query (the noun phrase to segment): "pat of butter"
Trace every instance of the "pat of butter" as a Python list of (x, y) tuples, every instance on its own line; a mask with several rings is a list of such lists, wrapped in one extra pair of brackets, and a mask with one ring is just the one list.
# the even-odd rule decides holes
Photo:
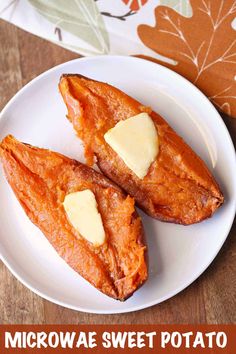
[(105, 241), (105, 232), (103, 226), (102, 219), (100, 213), (98, 212), (96, 199), (92, 191), (88, 190), (83, 190), (66, 195), (63, 205), (69, 220), (72, 225), (84, 238), (90, 242), (95, 246), (101, 246)]
[(156, 158), (159, 148), (157, 131), (153, 122), (149, 115), (146, 113), (140, 113), (140, 114), (119, 122), (104, 135), (104, 139), (121, 158), (128, 167), (141, 179), (146, 175), (151, 164)]

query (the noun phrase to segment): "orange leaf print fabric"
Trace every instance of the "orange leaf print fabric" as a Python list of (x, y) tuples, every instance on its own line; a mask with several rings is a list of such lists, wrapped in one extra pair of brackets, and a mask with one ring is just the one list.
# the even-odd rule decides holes
[(184, 76), (191, 81), (202, 90), (217, 107), (228, 114), (236, 118), (236, 32), (232, 26), (232, 22), (236, 16), (236, 0), (190, 0), (193, 13), (192, 17), (188, 18), (182, 16), (169, 7), (161, 6), (156, 7), (155, 11), (156, 23), (154, 27), (143, 25), (138, 25), (138, 35), (145, 45), (160, 54), (172, 59), (177, 63), (173, 65), (163, 62), (159, 62)]
[(129, 6), (129, 8), (133, 11), (138, 11), (142, 6), (146, 4), (148, 0), (122, 0), (125, 4)]

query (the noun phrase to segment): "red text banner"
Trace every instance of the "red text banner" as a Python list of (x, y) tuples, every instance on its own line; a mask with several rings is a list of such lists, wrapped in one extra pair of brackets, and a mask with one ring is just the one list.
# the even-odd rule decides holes
[(0, 353), (42, 353), (118, 353), (158, 353), (189, 354), (193, 353), (210, 354), (236, 354), (236, 325), (0, 325)]

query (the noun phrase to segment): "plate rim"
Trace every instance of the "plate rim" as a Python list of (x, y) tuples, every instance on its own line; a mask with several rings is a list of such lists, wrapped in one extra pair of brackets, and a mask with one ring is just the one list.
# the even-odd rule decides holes
[[(198, 272), (192, 277), (183, 283), (173, 291), (167, 295), (162, 297), (158, 300), (154, 300), (144, 304), (132, 306), (129, 308), (113, 310), (112, 309), (106, 310), (98, 310), (72, 305), (60, 300), (58, 300), (46, 294), (33, 286), (21, 277), (10, 263), (1, 253), (1, 248), (0, 251), (0, 259), (7, 267), (14, 276), (25, 286), (33, 292), (41, 297), (58, 305), (77, 311), (95, 314), (113, 314), (126, 313), (138, 311), (148, 308), (161, 303), (173, 297), (188, 287), (206, 271), (217, 255), (222, 247), (228, 236), (233, 223), (236, 211), (236, 195), (232, 201), (234, 214), (233, 213), (224, 236), (218, 246), (216, 250), (208, 262), (202, 266)], [(71, 63), (84, 61), (86, 62), (100, 60), (113, 60), (142, 61), (156, 69), (160, 68), (168, 73), (181, 80), (185, 81), (199, 96), (200, 93), (201, 98), (213, 109), (216, 116), (221, 129), (223, 129), (227, 136), (228, 142), (231, 147), (234, 158), (235, 172), (236, 170), (236, 156), (234, 146), (228, 130), (222, 118), (217, 110), (201, 90), (196, 87), (193, 83), (174, 71), (160, 64), (152, 62), (142, 58), (120, 55), (102, 55), (98, 56), (77, 58), (57, 65), (45, 71), (30, 81), (14, 94), (14, 96), (9, 100), (0, 113), (0, 121), (2, 121), (5, 115), (5, 113), (19, 96), (33, 84), (45, 76), (58, 69)], [(234, 187), (236, 192), (236, 177), (235, 180)]]

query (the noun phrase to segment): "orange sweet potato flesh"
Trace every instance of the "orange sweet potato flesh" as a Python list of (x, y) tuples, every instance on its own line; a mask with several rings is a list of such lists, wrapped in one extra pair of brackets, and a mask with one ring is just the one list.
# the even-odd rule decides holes
[[(77, 272), (99, 290), (105, 294), (116, 299), (123, 300), (131, 296), (134, 291), (143, 284), (147, 277), (147, 268), (145, 260), (146, 249), (143, 239), (144, 235), (141, 220), (134, 208), (134, 200), (102, 175), (85, 165), (62, 155), (51, 151), (34, 147), (20, 142), (11, 136), (7, 136), (0, 144), (0, 157), (6, 177), (21, 205), (32, 222), (38, 226), (61, 257)], [(106, 241), (101, 247), (95, 247), (80, 235), (73, 227), (68, 220), (62, 203), (66, 194), (86, 189), (90, 189), (94, 194), (98, 205), (98, 209), (101, 214), (106, 235)]]
[[(218, 185), (205, 164), (197, 155), (169, 125), (166, 121), (150, 108), (144, 106), (118, 89), (106, 83), (100, 82), (75, 74), (65, 74), (60, 79), (59, 88), (68, 110), (68, 117), (78, 135), (83, 140), (85, 151), (85, 156), (89, 165), (93, 164), (95, 159), (101, 171), (133, 197), (137, 203), (146, 213), (155, 218), (165, 221), (188, 225), (195, 223), (210, 217), (222, 203), (224, 199)], [(148, 112), (155, 125), (159, 138), (159, 153), (156, 159), (151, 165), (146, 176), (141, 180), (129, 169), (118, 155), (104, 140), (104, 134), (119, 122), (142, 112)]]

